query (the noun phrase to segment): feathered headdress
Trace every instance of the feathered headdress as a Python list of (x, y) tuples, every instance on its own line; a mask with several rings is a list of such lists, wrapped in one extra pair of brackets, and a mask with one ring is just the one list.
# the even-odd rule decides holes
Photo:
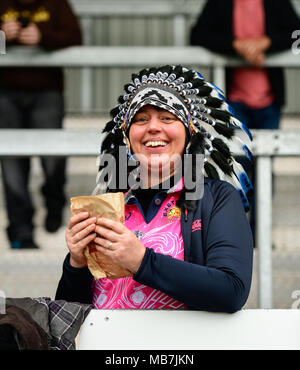
[[(251, 133), (245, 125), (235, 118), (230, 106), (226, 102), (223, 92), (216, 86), (206, 81), (199, 72), (178, 66), (167, 66), (145, 69), (136, 74), (132, 74), (132, 81), (124, 86), (125, 94), (118, 98), (119, 105), (110, 111), (112, 120), (107, 123), (103, 131), (106, 135), (102, 143), (100, 156), (105, 153), (110, 153), (118, 160), (120, 146), (125, 146), (129, 158), (133, 157), (130, 151), (130, 144), (128, 138), (128, 131), (134, 115), (145, 105), (150, 104), (165, 109), (174, 114), (180, 119), (187, 129), (189, 141), (185, 152), (191, 155), (198, 153), (204, 154), (203, 174), (208, 177), (227, 181), (236, 187), (240, 194), (246, 211), (249, 209), (248, 197), (252, 195), (253, 188), (243, 167), (233, 158), (230, 148), (232, 142), (238, 145), (248, 159), (252, 160), (252, 155), (248, 147), (237, 135), (237, 129), (243, 130), (252, 141)], [(191, 209), (195, 208), (195, 202), (184, 200), (184, 191), (177, 204), (180, 208)], [(104, 187), (99, 181), (101, 168), (97, 180), (97, 186), (94, 192), (104, 192), (110, 189), (110, 178)]]

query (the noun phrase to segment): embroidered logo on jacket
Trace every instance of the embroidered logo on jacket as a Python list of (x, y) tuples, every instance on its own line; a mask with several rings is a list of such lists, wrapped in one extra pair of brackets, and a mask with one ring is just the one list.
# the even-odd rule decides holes
[(176, 206), (172, 207), (168, 212), (168, 217), (169, 221), (174, 221), (180, 219), (181, 213), (181, 209)]
[(202, 228), (202, 223), (201, 219), (196, 219), (198, 220), (193, 221), (192, 226), (192, 232), (199, 230), (203, 229)]
[(175, 207), (175, 201), (174, 199), (170, 199), (167, 203), (163, 209), (163, 216), (167, 217), (170, 210), (170, 209)]

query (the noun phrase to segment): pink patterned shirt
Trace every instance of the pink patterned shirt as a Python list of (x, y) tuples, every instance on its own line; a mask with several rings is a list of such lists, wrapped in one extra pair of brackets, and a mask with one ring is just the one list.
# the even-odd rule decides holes
[[(125, 225), (136, 234), (146, 248), (151, 248), (157, 253), (168, 255), (180, 260), (184, 260), (184, 246), (181, 233), (180, 218), (180, 209), (176, 207), (176, 201), (179, 197), (182, 186), (182, 180), (173, 193), (169, 193), (156, 214), (151, 221), (147, 224), (136, 204), (125, 204)], [(102, 309), (185, 309), (187, 306), (180, 302), (155, 289), (143, 285), (137, 282), (131, 277), (116, 279), (109, 279), (105, 278), (94, 281), (93, 286), (93, 303), (95, 308)]]

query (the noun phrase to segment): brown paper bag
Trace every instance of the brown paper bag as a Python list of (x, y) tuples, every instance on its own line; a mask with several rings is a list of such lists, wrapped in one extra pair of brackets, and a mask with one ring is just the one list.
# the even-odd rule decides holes
[[(99, 218), (102, 217), (107, 218), (124, 223), (124, 194), (120, 192), (116, 193), (109, 193), (93, 196), (80, 196), (71, 198), (71, 211), (72, 215), (82, 212), (89, 212), (90, 216)], [(114, 263), (111, 258), (105, 255), (100, 251), (97, 250), (94, 243), (90, 243), (85, 250), (85, 255), (87, 259), (88, 267), (95, 279), (106, 278), (114, 279), (129, 276), (133, 276), (131, 272)]]

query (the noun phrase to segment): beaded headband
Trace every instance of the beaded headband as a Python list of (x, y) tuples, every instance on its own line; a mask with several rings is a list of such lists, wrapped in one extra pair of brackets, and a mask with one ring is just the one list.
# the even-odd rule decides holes
[(253, 194), (253, 187), (243, 167), (234, 159), (230, 150), (231, 141), (238, 146), (249, 160), (252, 160), (252, 153), (236, 133), (240, 130), (246, 133), (247, 139), (252, 140), (252, 135), (246, 126), (234, 117), (232, 109), (226, 102), (223, 92), (216, 86), (206, 81), (199, 72), (178, 66), (164, 66), (159, 68), (144, 69), (137, 74), (133, 74), (131, 83), (124, 85), (125, 94), (118, 97), (119, 105), (110, 112), (112, 120), (107, 123), (103, 131), (108, 133), (102, 143), (101, 153), (110, 153), (117, 156), (116, 148), (125, 144), (128, 157), (132, 157), (130, 150), (130, 145), (127, 135), (134, 115), (145, 105), (150, 104), (164, 109), (176, 115), (188, 130), (190, 139), (186, 152), (190, 154), (198, 152), (200, 144), (205, 157), (203, 172), (205, 176), (227, 181), (236, 187), (240, 194), (246, 211), (249, 209), (248, 197)]

